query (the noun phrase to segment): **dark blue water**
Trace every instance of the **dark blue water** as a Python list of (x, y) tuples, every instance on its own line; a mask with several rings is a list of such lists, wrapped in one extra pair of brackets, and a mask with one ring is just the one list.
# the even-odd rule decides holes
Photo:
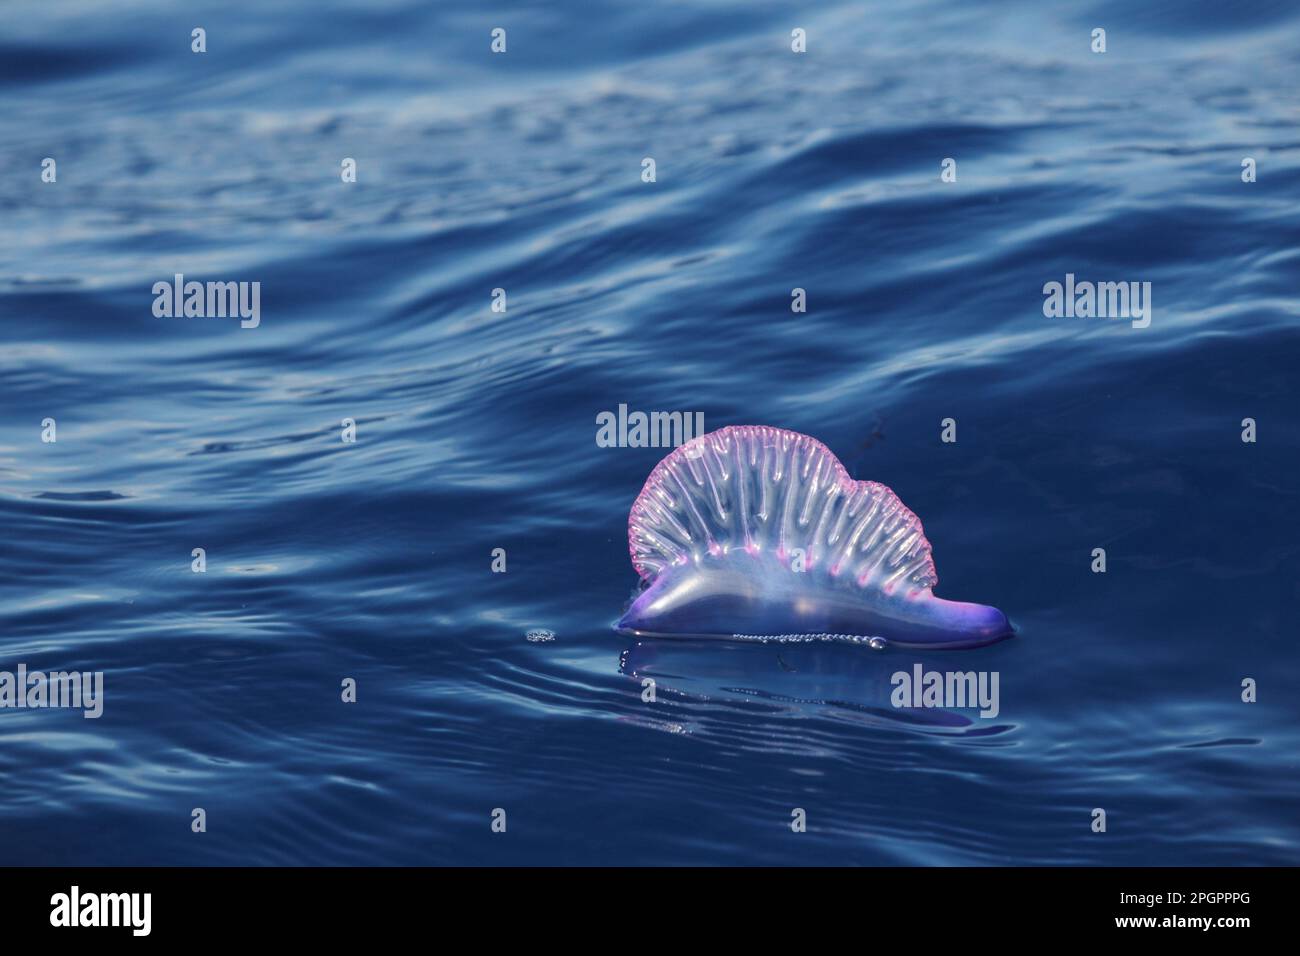
[[(838, 4), (412, 3), (112, 4), (19, 0), (0, 9), (0, 668), (104, 671), (105, 712), (0, 709), (0, 863), (191, 864), (549, 863), (1294, 864), (1300, 844), (1300, 674), (1295, 606), (1300, 597), (1300, 298), (1300, 13), (1292, 3)], [(855, 476), (887, 483), (926, 523), (944, 596), (1000, 606), (1019, 636), (983, 650), (926, 654), (835, 645), (757, 646), (626, 640), (610, 630), (637, 587), (625, 540), (628, 508), (663, 449), (597, 447), (595, 417), (622, 404), (632, 409), (703, 412), (709, 428), (749, 422), (799, 430), (825, 441)], [(1000, 673), (1000, 715), (893, 709), (888, 678), (914, 664)], [(1096, 281), (1151, 281), (1152, 323), (1044, 317), (1042, 286), (1069, 273)], [(151, 286), (180, 272), (193, 279), (261, 282), (261, 323), (153, 316)], [(808, 54), (790, 52), (792, 28), (808, 30)], [(508, 29), (507, 54), (489, 52), (495, 26)], [(342, 158), (357, 159), (358, 183), (340, 182)], [(808, 313), (790, 312), (792, 288), (807, 289)], [(193, 27), (206, 28), (208, 53), (190, 53)], [(1090, 52), (1092, 28), (1107, 29), (1107, 52)], [(57, 183), (41, 182), (42, 158), (57, 159)], [(1258, 681), (1258, 703), (1241, 702), (1243, 678)], [(1107, 549), (1107, 573), (1090, 571), (1093, 548)], [(1242, 158), (1257, 160), (1258, 182), (1242, 183)], [(958, 160), (957, 182), (939, 181), (945, 157)], [(791, 832), (791, 809), (807, 811), (807, 833)], [(507, 313), (491, 311), (492, 289), (507, 290)]]

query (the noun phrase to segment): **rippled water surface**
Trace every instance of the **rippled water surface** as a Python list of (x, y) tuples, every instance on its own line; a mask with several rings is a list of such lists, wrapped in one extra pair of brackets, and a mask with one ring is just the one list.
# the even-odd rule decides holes
[[(103, 670), (107, 697), (98, 721), (71, 710), (0, 710), (0, 862), (196, 864), (521, 863), (1294, 864), (1300, 843), (1298, 723), (1300, 248), (1300, 12), (1290, 3), (1010, 4), (538, 3), (79, 3), (18, 0), (0, 10), (0, 668)], [(854, 476), (887, 483), (926, 522), (944, 595), (1003, 607), (1020, 634), (983, 650), (921, 653), (832, 645), (734, 645), (622, 639), (610, 629), (637, 589), (627, 550), (626, 514), (662, 449), (597, 447), (595, 416), (619, 407), (702, 412), (709, 428), (748, 423), (788, 427), (824, 440)], [(174, 276), (261, 282), (261, 324), (154, 317), (152, 284)], [(999, 672), (1001, 712), (896, 710), (889, 702), (891, 673), (926, 668)], [(1042, 285), (1065, 277), (1152, 282), (1153, 323), (1044, 318)], [(808, 30), (809, 53), (790, 53), (792, 28)], [(495, 26), (508, 29), (508, 53), (488, 51)], [(208, 53), (189, 52), (193, 27), (206, 28)], [(792, 288), (807, 289), (808, 313), (791, 314)], [(358, 183), (339, 181), (343, 157), (357, 160)], [(958, 182), (939, 182), (944, 157), (958, 160)], [(57, 184), (40, 181), (42, 158), (57, 159)], [(791, 809), (807, 810), (808, 832), (791, 833)], [(1258, 182), (1241, 182), (1242, 157), (1257, 160)], [(1088, 49), (1096, 26), (1108, 30), (1107, 53)], [(207, 810), (207, 833), (191, 833), (192, 808)], [(490, 832), (493, 808), (507, 810), (507, 833)], [(1240, 701), (1245, 677), (1258, 681), (1258, 703)], [(957, 419), (958, 442), (938, 440), (946, 417)], [(491, 312), (492, 289), (507, 290), (508, 312)], [(657, 183), (640, 181), (645, 156), (656, 158)]]

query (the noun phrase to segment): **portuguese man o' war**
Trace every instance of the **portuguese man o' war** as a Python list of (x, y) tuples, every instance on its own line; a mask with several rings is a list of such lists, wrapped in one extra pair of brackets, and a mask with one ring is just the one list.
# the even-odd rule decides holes
[(671, 451), (652, 471), (629, 514), (629, 546), (634, 567), (648, 585), (617, 624), (619, 630), (640, 635), (694, 636), (771, 641), (841, 640), (935, 647), (967, 647), (995, 642), (1013, 633), (1006, 616), (994, 607), (944, 600), (931, 593), (938, 578), (920, 520), (884, 484), (853, 480), (833, 453), (812, 437), (767, 426), (730, 426), (696, 438)]

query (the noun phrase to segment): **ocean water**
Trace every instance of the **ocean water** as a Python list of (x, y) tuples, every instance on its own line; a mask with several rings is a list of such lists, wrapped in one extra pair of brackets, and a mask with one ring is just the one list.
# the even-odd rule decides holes
[[(0, 18), (0, 669), (103, 671), (104, 714), (0, 708), (0, 864), (1291, 864), (1300, 848), (1300, 666), (1295, 608), (1300, 596), (1300, 298), (1300, 9), (1289, 3), (873, 4), (436, 2), (101, 3), (10, 0)], [(825, 441), (855, 477), (885, 482), (925, 521), (944, 597), (998, 605), (1017, 625), (1014, 639), (967, 652), (631, 639), (611, 630), (638, 588), (627, 550), (627, 510), (664, 449), (597, 446), (597, 415), (628, 409), (703, 413), (707, 427), (767, 423)], [(1000, 713), (893, 708), (891, 674), (923, 668), (999, 673)], [(260, 282), (260, 321), (154, 317), (154, 282), (187, 279)], [(1044, 316), (1044, 283), (1149, 280), (1151, 323)], [(490, 52), (492, 28), (507, 29), (507, 53)], [(807, 30), (808, 52), (790, 51), (793, 28)], [(193, 28), (206, 29), (207, 53), (190, 52)], [(356, 159), (357, 183), (341, 182), (342, 159)]]

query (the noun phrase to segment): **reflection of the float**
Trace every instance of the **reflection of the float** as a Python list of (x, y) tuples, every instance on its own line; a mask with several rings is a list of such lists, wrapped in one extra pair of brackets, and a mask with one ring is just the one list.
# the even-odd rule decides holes
[(809, 716), (830, 716), (894, 728), (984, 736), (1010, 730), (1006, 722), (980, 717), (979, 705), (973, 698), (966, 708), (894, 705), (904, 695), (910, 705), (920, 700), (898, 690), (904, 681), (894, 675), (906, 674), (909, 687), (919, 664), (921, 672), (971, 673), (981, 666), (968, 651), (924, 651), (890, 648), (877, 650), (861, 645), (830, 642), (733, 642), (640, 637), (621, 654), (620, 672), (642, 683), (644, 697), (651, 693), (660, 701), (688, 703), (732, 702), (765, 705), (765, 709)]

